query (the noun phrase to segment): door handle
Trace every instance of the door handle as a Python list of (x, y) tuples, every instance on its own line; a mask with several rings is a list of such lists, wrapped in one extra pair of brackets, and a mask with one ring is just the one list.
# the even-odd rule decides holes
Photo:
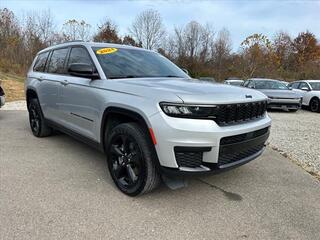
[(61, 84), (65, 86), (69, 84), (70, 83), (66, 80), (64, 80), (60, 82)]
[(44, 80), (43, 76), (41, 76), (37, 78), (36, 79), (41, 82), (42, 81)]

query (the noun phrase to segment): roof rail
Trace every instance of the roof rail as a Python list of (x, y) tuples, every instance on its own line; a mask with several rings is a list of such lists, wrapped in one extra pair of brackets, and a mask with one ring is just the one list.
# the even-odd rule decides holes
[(82, 40), (72, 40), (70, 41), (66, 41), (62, 43), (66, 43), (79, 42), (86, 42)]

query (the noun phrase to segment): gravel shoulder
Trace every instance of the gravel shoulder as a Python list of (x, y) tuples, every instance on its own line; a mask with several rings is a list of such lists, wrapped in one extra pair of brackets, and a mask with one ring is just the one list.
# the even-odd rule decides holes
[(26, 103), (26, 101), (24, 100), (20, 100), (22, 101), (18, 101), (6, 102), (5, 105), (0, 109), (3, 110), (27, 110)]
[(310, 173), (317, 176), (320, 180), (320, 114), (314, 113), (305, 110), (301, 110), (295, 113), (289, 112), (269, 112), (269, 114), (272, 119), (272, 124), (271, 135), (269, 139), (269, 143), (272, 148), (295, 162)]

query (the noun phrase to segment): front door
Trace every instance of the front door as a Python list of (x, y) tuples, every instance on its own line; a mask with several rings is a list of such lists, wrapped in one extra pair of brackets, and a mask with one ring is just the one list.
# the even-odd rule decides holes
[[(99, 89), (95, 86), (102, 80), (92, 80), (88, 78), (78, 77), (69, 75), (69, 76), (65, 78), (64, 83), (61, 89), (61, 94), (60, 109), (64, 123), (63, 125), (80, 134), (98, 142), (100, 141), (97, 136), (96, 132), (97, 122), (101, 109), (98, 95)], [(72, 63), (85, 63), (94, 66), (93, 62), (86, 48), (78, 46), (80, 47), (72, 47), (70, 53), (67, 65), (67, 69)]]

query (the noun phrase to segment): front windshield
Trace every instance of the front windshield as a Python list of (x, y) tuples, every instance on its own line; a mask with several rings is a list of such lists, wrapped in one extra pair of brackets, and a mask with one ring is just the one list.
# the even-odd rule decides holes
[(135, 49), (117, 48), (101, 48), (93, 47), (93, 51), (94, 51), (101, 66), (105, 74), (108, 79), (134, 78), (157, 77), (169, 77), (188, 78), (190, 77), (174, 64), (160, 54), (154, 52)]
[(318, 82), (309, 82), (311, 86), (312, 90), (319, 91), (320, 91), (320, 81)]
[(255, 89), (273, 89), (284, 90), (288, 90), (288, 88), (284, 83), (277, 81), (264, 81), (258, 80), (260, 81), (255, 81)]

